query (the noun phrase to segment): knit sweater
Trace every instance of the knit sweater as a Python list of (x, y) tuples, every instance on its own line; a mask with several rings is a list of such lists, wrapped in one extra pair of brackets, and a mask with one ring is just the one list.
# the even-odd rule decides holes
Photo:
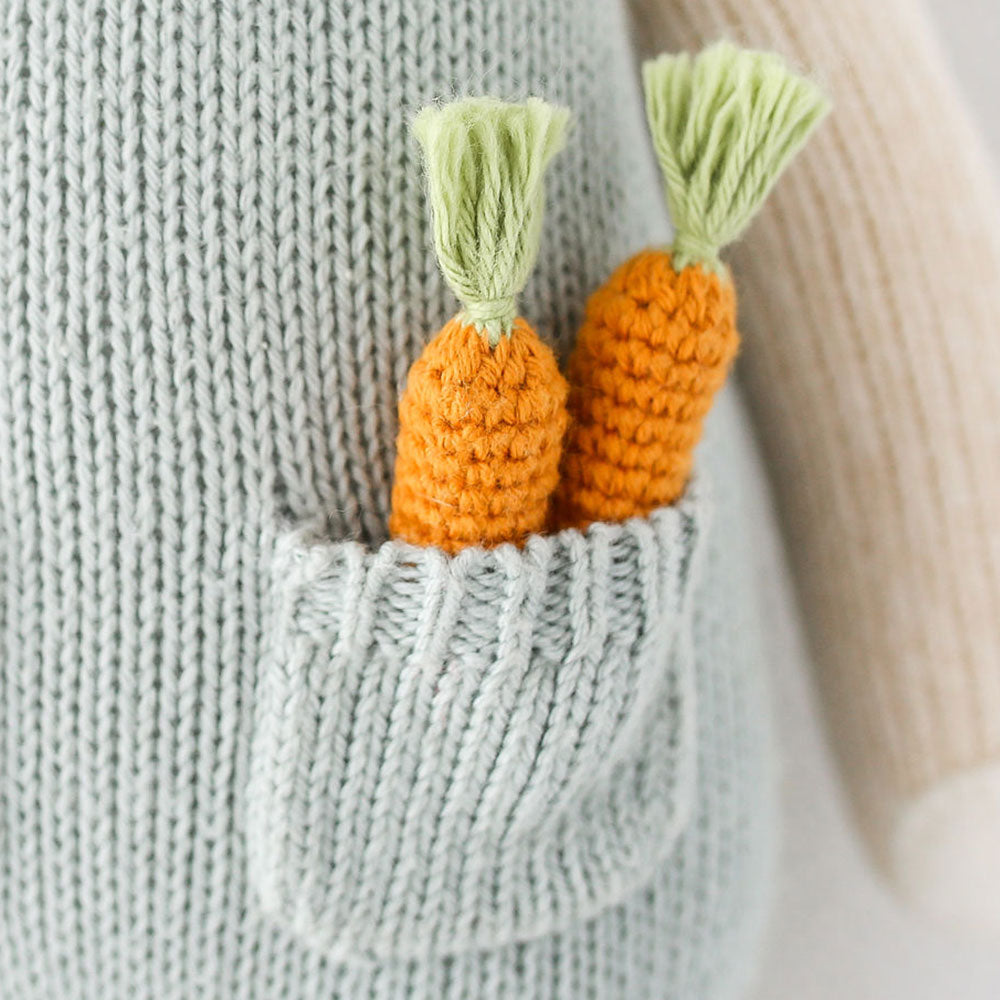
[(0, 263), (5, 306), (0, 312), (0, 995), (6, 1000), (350, 1000), (362, 997), (641, 1000), (735, 996), (749, 973), (767, 894), (771, 806), (757, 593), (771, 583), (754, 577), (761, 481), (734, 391), (722, 395), (683, 501), (644, 520), (451, 557), (386, 540), (396, 401), (408, 366), (453, 307), (433, 264), (418, 157), (406, 125), (420, 103), (455, 93), (538, 94), (574, 108), (577, 125), (550, 183), (546, 235), (524, 308), (564, 357), (588, 294), (628, 253), (670, 237), (622, 13), (615, 4), (570, 0), (280, 0), (212, 1), (9, 0), (0, 37)]

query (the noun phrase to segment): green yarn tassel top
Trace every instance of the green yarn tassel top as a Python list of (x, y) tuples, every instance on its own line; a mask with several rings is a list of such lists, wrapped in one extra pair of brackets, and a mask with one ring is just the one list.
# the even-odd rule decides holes
[(697, 263), (721, 273), (720, 250), (740, 236), (787, 164), (830, 108), (826, 97), (814, 83), (796, 73), (776, 54), (742, 49), (722, 41), (696, 55), (664, 55), (646, 63), (643, 68), (648, 123), (662, 172), (675, 233), (672, 255), (676, 269)]
[(447, 282), (461, 302), (465, 319), (487, 332), (492, 345), (510, 331), (517, 314), (516, 301), (534, 265), (538, 253), (544, 202), (543, 180), (546, 167), (563, 143), (570, 112), (533, 97), (522, 103), (508, 103), (492, 98), (472, 98), (422, 110), (413, 121), (413, 132), (423, 148), (433, 219), (433, 232), (438, 261)]

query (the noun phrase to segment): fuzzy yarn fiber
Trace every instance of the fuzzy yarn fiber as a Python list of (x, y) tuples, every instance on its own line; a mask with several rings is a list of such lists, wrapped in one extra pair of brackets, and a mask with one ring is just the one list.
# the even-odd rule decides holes
[(627, 261), (591, 296), (569, 365), (571, 432), (565, 446), (562, 475), (555, 501), (554, 520), (557, 526), (584, 526), (593, 522), (646, 514), (678, 500), (687, 484), (705, 417), (728, 372), (739, 345), (734, 288), (730, 279), (696, 265), (675, 272), (669, 251), (645, 249)]
[(516, 320), (510, 335), (502, 335), (492, 347), (486, 333), (455, 317), (436, 335), (412, 367), (400, 406), (400, 421), (390, 529), (393, 535), (415, 544), (435, 544), (449, 553), (473, 545), (491, 546), (503, 541), (519, 541), (546, 530), (550, 496), (556, 487), (567, 417), (565, 407), (567, 388), (551, 350), (522, 319)]

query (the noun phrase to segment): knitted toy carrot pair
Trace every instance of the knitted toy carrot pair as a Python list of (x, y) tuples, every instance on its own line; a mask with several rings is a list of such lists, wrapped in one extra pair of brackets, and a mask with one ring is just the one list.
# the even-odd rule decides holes
[(695, 57), (665, 55), (644, 65), (644, 80), (648, 122), (664, 179), (675, 236), (672, 248), (644, 250), (623, 264), (591, 298), (568, 369), (570, 425), (553, 513), (553, 528), (584, 527), (592, 522), (640, 516), (676, 500), (685, 489), (705, 417), (737, 351), (736, 298), (730, 275), (719, 259), (719, 251), (742, 233), (779, 175), (827, 111), (827, 101), (815, 85), (792, 72), (778, 56), (719, 43)]
[(490, 99), (471, 99), (420, 112), (413, 129), (424, 150), (439, 265), (464, 309), (441, 329), (411, 368), (399, 406), (399, 429), (390, 529), (392, 535), (417, 545), (435, 545), (450, 553), (467, 546), (520, 542), (546, 526), (551, 495), (556, 487), (566, 420), (567, 387), (553, 354), (524, 318), (518, 317), (516, 302), (537, 257), (543, 209), (543, 177), (548, 163), (561, 146), (569, 113), (533, 98), (520, 105)]
[(551, 352), (516, 311), (516, 300), (536, 259), (541, 222), (544, 169), (561, 144), (568, 113), (535, 99), (520, 105), (476, 98), (420, 113), (413, 128), (425, 152), (438, 260), (446, 279), (465, 308), (434, 337), (412, 368), (399, 407), (400, 428), (389, 531), (397, 538), (454, 552), (466, 546), (521, 542), (531, 533), (640, 516), (677, 499), (685, 488), (704, 419), (738, 349), (735, 291), (718, 252), (741, 234), (781, 172), (826, 111), (826, 100), (812, 83), (792, 73), (778, 57), (719, 43), (697, 56), (664, 56), (643, 67), (648, 117), (676, 234), (671, 248), (645, 250), (622, 265), (590, 299), (569, 367), (569, 393)]

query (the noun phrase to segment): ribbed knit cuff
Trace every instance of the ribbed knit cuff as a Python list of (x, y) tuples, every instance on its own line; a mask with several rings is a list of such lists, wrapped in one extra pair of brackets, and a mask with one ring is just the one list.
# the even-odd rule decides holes
[(682, 830), (691, 808), (694, 761), (688, 594), (706, 507), (703, 488), (695, 485), (682, 503), (641, 520), (530, 539), (524, 549), (466, 550), (454, 557), (392, 541), (370, 551), (355, 542), (328, 542), (318, 522), (284, 534), (275, 555), (272, 645), (260, 686), (248, 812), (250, 875), (261, 904), (274, 921), (336, 959), (447, 954), (535, 937), (588, 918), (647, 882)]

